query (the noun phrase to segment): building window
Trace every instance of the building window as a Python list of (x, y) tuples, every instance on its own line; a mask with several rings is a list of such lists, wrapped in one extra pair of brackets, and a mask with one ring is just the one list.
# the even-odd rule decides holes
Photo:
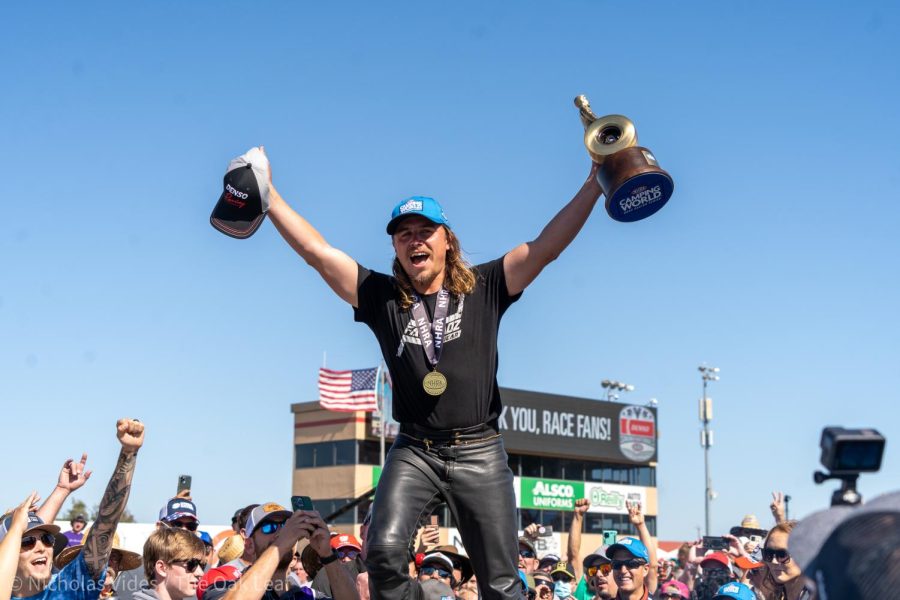
[(515, 475), (521, 477), (529, 477), (563, 479), (573, 481), (581, 481), (622, 484), (652, 487), (656, 487), (656, 474), (655, 467), (645, 466), (633, 466), (572, 459), (561, 459), (553, 457), (544, 457), (529, 455), (510, 455), (508, 465)]
[[(381, 465), (380, 450), (380, 441), (375, 441), (364, 440), (358, 442), (359, 464), (370, 465)], [(390, 448), (390, 444), (386, 444), (385, 455)]]
[(346, 511), (334, 518), (329, 519), (330, 516), (354, 500), (353, 498), (343, 498), (341, 499), (318, 499), (313, 501), (315, 508), (329, 524), (354, 524), (356, 515), (356, 511), (352, 509)]
[(585, 462), (571, 459), (559, 459), (563, 470), (562, 479), (577, 481), (583, 481), (585, 478)]
[(544, 457), (542, 460), (542, 477), (546, 478), (561, 479), (563, 478), (563, 473), (560, 458)]
[(357, 456), (356, 452), (357, 448), (355, 441), (349, 441), (345, 442), (335, 442), (335, 465), (352, 465), (357, 463)]
[(295, 444), (295, 469), (341, 465), (356, 464), (356, 440), (345, 440), (343, 441), (314, 443), (308, 444)]
[(520, 464), (521, 464), (519, 476), (530, 477), (542, 477), (542, 459), (538, 456), (521, 455), (520, 458)]

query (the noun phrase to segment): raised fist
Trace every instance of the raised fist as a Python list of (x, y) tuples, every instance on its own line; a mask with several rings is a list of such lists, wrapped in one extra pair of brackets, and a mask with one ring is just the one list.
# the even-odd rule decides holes
[(125, 452), (137, 452), (142, 445), (144, 440), (144, 425), (139, 420), (126, 418), (118, 420), (117, 425), (117, 436)]

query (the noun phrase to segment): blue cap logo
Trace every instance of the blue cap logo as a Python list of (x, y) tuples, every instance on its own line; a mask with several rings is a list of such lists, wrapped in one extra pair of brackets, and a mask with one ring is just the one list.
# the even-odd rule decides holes
[(756, 595), (747, 585), (732, 582), (724, 585), (717, 590), (714, 600), (719, 599), (748, 600), (756, 600)]
[(411, 198), (399, 206), (399, 214), (404, 214), (408, 212), (413, 211), (421, 212), (423, 209), (423, 205), (422, 201)]
[(447, 225), (449, 228), (449, 222), (441, 207), (437, 201), (431, 197), (419, 196), (413, 196), (399, 202), (392, 211), (391, 219), (388, 224), (386, 229), (388, 234), (393, 235), (399, 222), (404, 218), (415, 215), (419, 215), (439, 225)]

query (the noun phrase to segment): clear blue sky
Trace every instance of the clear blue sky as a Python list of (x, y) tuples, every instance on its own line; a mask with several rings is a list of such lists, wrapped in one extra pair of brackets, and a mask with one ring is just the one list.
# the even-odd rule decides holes
[(243, 503), (289, 497), (292, 460), (290, 403), (313, 400), (323, 350), (334, 368), (374, 367), (380, 357), (373, 337), (267, 224), (248, 242), (228, 239), (207, 225), (228, 159), (259, 143), (267, 145), (280, 191), (332, 242), (369, 267), (387, 270), (392, 251), (383, 226), (395, 201), (415, 193), (438, 197), (473, 261), (492, 259), (535, 235), (579, 187), (589, 167), (573, 97), (585, 92), (598, 113), (625, 113), (677, 183), (674, 197), (662, 212), (638, 224), (616, 224), (598, 207), (576, 241), (507, 314), (501, 327), (499, 381), (509, 387), (599, 398), (604, 377), (635, 384), (632, 400), (660, 400), (659, 533), (666, 539), (689, 537), (703, 521), (703, 475), (697, 416), (701, 361), (723, 369), (710, 394), (715, 399), (714, 528), (722, 531), (753, 511), (767, 523), (769, 491), (782, 488), (793, 496), (792, 512), (802, 515), (827, 504), (833, 485), (814, 486), (820, 428), (826, 425), (877, 426), (889, 439), (884, 470), (859, 482), (868, 498), (900, 482), (898, 396), (900, 385), (898, 142), (900, 138), (900, 13), (895, 5), (870, 2), (596, 2), (310, 3), (290, 2), (16, 3), (4, 9), (4, 89), (0, 97), (0, 164), (4, 165), (0, 243), (0, 387), (5, 425), (0, 444), (6, 470), (0, 505), (12, 505), (35, 487), (47, 495), (61, 460), (87, 450), (97, 475), (79, 495), (91, 504), (99, 500), (115, 459), (114, 420), (136, 415), (149, 425), (129, 508), (142, 520), (153, 519), (181, 473), (191, 473), (203, 521), (223, 523)]

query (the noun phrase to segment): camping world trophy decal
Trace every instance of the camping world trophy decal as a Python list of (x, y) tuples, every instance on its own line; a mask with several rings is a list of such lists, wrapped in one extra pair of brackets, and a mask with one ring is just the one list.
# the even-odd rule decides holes
[(619, 422), (619, 444), (622, 454), (629, 459), (638, 462), (648, 461), (654, 454), (656, 448), (655, 419), (653, 412), (646, 407), (636, 406), (627, 406), (620, 411)]

